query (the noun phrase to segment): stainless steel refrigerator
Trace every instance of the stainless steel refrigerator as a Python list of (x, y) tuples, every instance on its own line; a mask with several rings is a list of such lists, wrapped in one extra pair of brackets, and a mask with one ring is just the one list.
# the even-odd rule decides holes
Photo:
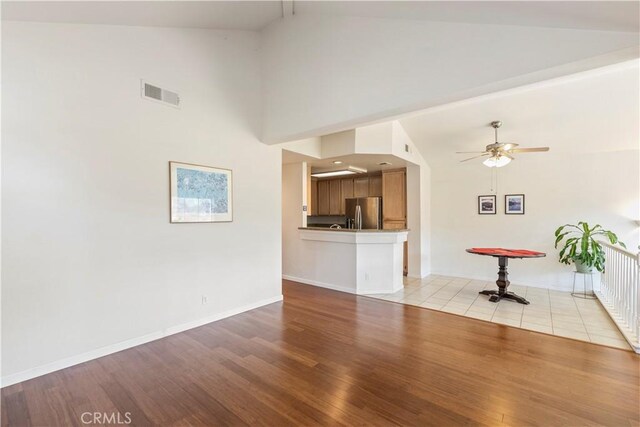
[(379, 197), (364, 197), (362, 198), (349, 198), (345, 200), (345, 212), (347, 223), (352, 226), (349, 228), (364, 229), (382, 229), (382, 199)]

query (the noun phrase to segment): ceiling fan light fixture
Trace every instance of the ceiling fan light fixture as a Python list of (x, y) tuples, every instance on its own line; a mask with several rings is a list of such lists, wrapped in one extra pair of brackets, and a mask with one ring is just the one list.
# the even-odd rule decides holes
[(495, 138), (495, 142), (486, 146), (485, 151), (479, 152), (456, 152), (456, 154), (477, 154), (476, 156), (461, 160), (460, 162), (465, 162), (487, 156), (490, 156), (483, 161), (483, 163), (486, 167), (503, 167), (510, 163), (510, 161), (514, 159), (513, 154), (537, 152), (545, 152), (549, 151), (549, 147), (543, 147), (519, 148), (519, 144), (513, 143), (502, 143), (498, 141), (498, 130), (502, 125), (502, 121), (493, 121), (490, 126), (494, 128)]
[(504, 156), (497, 155), (489, 158), (484, 161), (483, 164), (488, 167), (501, 167), (505, 166), (510, 163), (511, 159), (511, 158)]

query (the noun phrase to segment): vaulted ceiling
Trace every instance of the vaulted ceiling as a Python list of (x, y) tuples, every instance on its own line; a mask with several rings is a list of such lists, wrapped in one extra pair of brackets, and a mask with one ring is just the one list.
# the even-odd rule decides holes
[(8, 20), (98, 24), (253, 30), (260, 30), (272, 22), (294, 13), (300, 16), (346, 16), (502, 25), (511, 25), (630, 32), (638, 32), (639, 3), (632, 1), (420, 1), (288, 1), (2, 1), (2, 19)]
[(246, 30), (259, 31), (263, 91), (255, 95), (263, 105), (263, 142), (276, 143), (324, 135), (403, 116), (411, 112), (498, 91), (629, 60), (639, 56), (640, 3), (636, 1), (372, 1), (34, 1), (2, 1), (2, 20)]

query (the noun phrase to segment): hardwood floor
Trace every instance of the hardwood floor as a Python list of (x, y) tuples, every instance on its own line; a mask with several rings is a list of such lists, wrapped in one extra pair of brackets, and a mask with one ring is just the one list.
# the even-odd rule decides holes
[(630, 352), (542, 334), (444, 313), (307, 286), (284, 281), (284, 301), (2, 389), (2, 426), (51, 426), (82, 425), (82, 413), (119, 414), (122, 422), (128, 412), (133, 425), (306, 425), (514, 425), (595, 425), (626, 426), (639, 424), (639, 357)]

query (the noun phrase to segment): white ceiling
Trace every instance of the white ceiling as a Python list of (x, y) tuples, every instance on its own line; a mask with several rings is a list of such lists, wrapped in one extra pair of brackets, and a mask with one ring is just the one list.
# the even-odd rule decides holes
[(150, 26), (259, 30), (273, 21), (281, 18), (283, 11), (288, 15), (294, 10), (297, 15), (355, 16), (398, 19), (529, 26), (635, 32), (640, 31), (639, 14), (639, 2), (633, 1), (294, 1), (143, 1), (2, 1), (2, 20)]
[(165, 27), (259, 30), (272, 21), (282, 16), (282, 6), (280, 1), (59, 1), (2, 1), (2, 20), (92, 24), (102, 24)]
[[(283, 156), (282, 158), (283, 164), (296, 163), (306, 161), (311, 167), (313, 172), (345, 169), (348, 165), (366, 169), (369, 172), (375, 172), (387, 169), (401, 168), (407, 166), (407, 161), (391, 155), (365, 154), (355, 154), (351, 155), (320, 159), (286, 150), (283, 150)], [(344, 163), (337, 165), (333, 164), (333, 160), (340, 160)], [(388, 162), (392, 164), (383, 166), (378, 164), (382, 162)]]
[(427, 162), (433, 167), (475, 167), (481, 164), (482, 158), (460, 164), (460, 160), (473, 156), (454, 153), (458, 151), (483, 151), (485, 146), (494, 141), (494, 132), (490, 125), (490, 121), (501, 120), (503, 124), (499, 131), (499, 141), (518, 143), (522, 147), (550, 146), (549, 153), (531, 153), (515, 155), (517, 163), (542, 159), (548, 156), (559, 156), (566, 159), (589, 153), (638, 150), (638, 134), (624, 134), (626, 129), (609, 120), (601, 120), (614, 112), (620, 123), (637, 123), (640, 116), (638, 94), (640, 90), (640, 80), (638, 76), (639, 60), (629, 62), (504, 92), (434, 108), (406, 119), (399, 120)]
[(639, 3), (635, 1), (335, 1), (321, 1), (317, 2), (296, 2), (296, 12), (322, 14), (434, 21), (506, 25), (513, 25), (634, 32), (639, 31)]

